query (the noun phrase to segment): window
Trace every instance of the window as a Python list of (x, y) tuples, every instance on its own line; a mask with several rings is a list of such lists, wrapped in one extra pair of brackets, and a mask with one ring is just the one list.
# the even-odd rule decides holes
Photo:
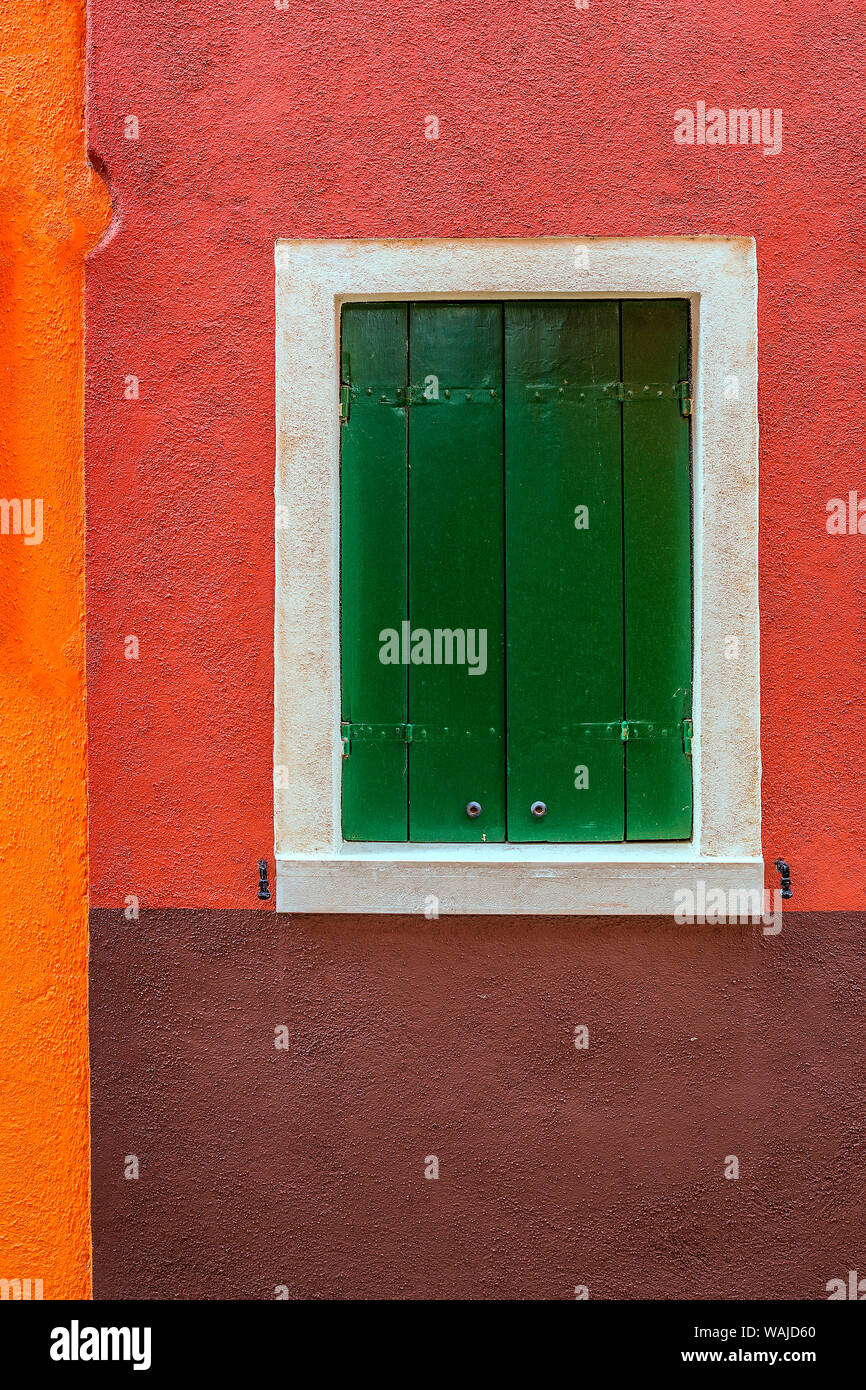
[(586, 300), (351, 304), (342, 310), (341, 362), (342, 438), (342, 826), (346, 840), (494, 843), (689, 839), (692, 827), (692, 671), (688, 303), (683, 300)]
[[(761, 892), (757, 519), (757, 273), (754, 242), (745, 238), (668, 238), (358, 241), (279, 241), (276, 246), (276, 530), (274, 805), (278, 910), (296, 912), (671, 914), (678, 891)], [(343, 706), (343, 679), (362, 648), (342, 640), (341, 559), (367, 504), (346, 508), (350, 477), (341, 477), (341, 449), (366, 414), (376, 429), (394, 431), (388, 447), (407, 476), (408, 500), (386, 519), (383, 499), (373, 535), (393, 537), (405, 527), (406, 551), (380, 559), (354, 591), (360, 607), (402, 566), (411, 628), (441, 628), (440, 655), (448, 639), (433, 581), (444, 583), (442, 557), (465, 519), (445, 486), (431, 487), (426, 510), (451, 508), (450, 535), (414, 523), (410, 458), (419, 446), (449, 467), (472, 468), (491, 498), (467, 565), (488, 546), (500, 546), (502, 625), (468, 607), (452, 618), (452, 628), (476, 628), (472, 659), (480, 667), (477, 628), (488, 627), (487, 672), (463, 680), (466, 698), (494, 672), (499, 633), (504, 719), (489, 722), (513, 766), (499, 761), (499, 840), (479, 824), (497, 791), (445, 785), (470, 760), (434, 705), (457, 670), (458, 645), (452, 663), (380, 663), (378, 633), (399, 621), (379, 614), (372, 655), (378, 673), (406, 683), (406, 713), (398, 717)], [(621, 469), (620, 587), (564, 571), (566, 538), (532, 526), (533, 515), (545, 516), (542, 488), (509, 476), (517, 437), (550, 462), (550, 432), (579, 420), (579, 401), (560, 409), (541, 389), (558, 385), (554, 358), (531, 357), (528, 327), (523, 360), (509, 346), (507, 323), (534, 314), (536, 353), (546, 305), (561, 318), (585, 314), (620, 324), (620, 351), (628, 354), (627, 321), (670, 311), (688, 326), (687, 371), (660, 369), (658, 331), (647, 338), (656, 359), (625, 361), (607, 379), (598, 357), (583, 363), (582, 384), (692, 386), (692, 415), (672, 398), (595, 405), (583, 415), (624, 431), (606, 466)], [(516, 784), (515, 742), (554, 724), (543, 675), (572, 641), (614, 642), (616, 624), (582, 605), (569, 616), (549, 578), (551, 569), (623, 606), (619, 619), (620, 701), (611, 719), (601, 701), (603, 662), (590, 672), (599, 704), (562, 717), (562, 724), (606, 726), (586, 765), (575, 756), (566, 771), (589, 765), (589, 797), (606, 784), (592, 776), (599, 756), (623, 770), (622, 823), (601, 829), (612, 805), (599, 802), (582, 824), (562, 820), (567, 787), (535, 790), (531, 779), (546, 772), (542, 757), (521, 760), (531, 782)], [(450, 735), (420, 773), (414, 727), (391, 750), (407, 759), (408, 790), (389, 829), (362, 840), (345, 781), (378, 746), (355, 732), (345, 759), (341, 723), (447, 726)], [(498, 325), (505, 407), (443, 400), (443, 389), (500, 388), (466, 359), (409, 372), (409, 315), (452, 307), (464, 320), (476, 311)], [(417, 387), (407, 411), (359, 395), (361, 361), (350, 363), (348, 402), (340, 388), (344, 320), (376, 310), (406, 314), (401, 377), (375, 385)], [(677, 435), (663, 446), (683, 492), (669, 489), (653, 465), (654, 491), (630, 474), (630, 430), (650, 440), (663, 424)], [(499, 416), (500, 453), (467, 432), (462, 459), (435, 436), (461, 418), (484, 430)], [(672, 600), (664, 606), (629, 573), (630, 546), (637, 571), (657, 563)], [(593, 539), (602, 509), (599, 493), (567, 497), (571, 507), (589, 507), (588, 530), (573, 529), (568, 541)], [(630, 669), (665, 681), (670, 710), (629, 682)], [(512, 389), (511, 373), (539, 365), (528, 399)], [(409, 579), (426, 546), (436, 553), (418, 571), (430, 591), (412, 598)], [(420, 794), (445, 822), (409, 823)], [(454, 578), (455, 596), (482, 592), (475, 570)], [(420, 719), (409, 682), (420, 675), (431, 700)], [(598, 354), (606, 337), (598, 332), (564, 336), (569, 346), (592, 341)], [(427, 377), (439, 374), (440, 401), (422, 399)], [(663, 724), (668, 742), (641, 736), (641, 724)], [(670, 759), (671, 783), (649, 764), (657, 754)], [(690, 445), (690, 547), (681, 509), (688, 492)], [(607, 549), (593, 548), (593, 563), (617, 568)], [(574, 662), (563, 660), (549, 689), (555, 693)], [(645, 647), (649, 665), (629, 653), (631, 613), (636, 653)], [(674, 641), (664, 617), (685, 614)], [(528, 522), (517, 528), (511, 486)], [(482, 817), (465, 815), (470, 796), (482, 806)], [(558, 624), (556, 641), (539, 644), (538, 636)], [(547, 478), (551, 486), (570, 477), (559, 467)], [(546, 816), (532, 816), (533, 800), (546, 802)], [(511, 609), (525, 606), (523, 633)], [(524, 577), (509, 588), (509, 564)], [(691, 711), (679, 689), (691, 684)], [(695, 733), (688, 757), (688, 713)]]

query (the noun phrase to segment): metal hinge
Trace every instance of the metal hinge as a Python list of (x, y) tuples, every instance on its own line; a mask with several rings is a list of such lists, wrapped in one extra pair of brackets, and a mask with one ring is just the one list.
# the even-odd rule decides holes
[[(628, 741), (631, 736), (642, 740), (646, 738), (664, 738), (675, 736), (678, 731), (678, 727), (655, 723), (650, 721), (622, 721), (621, 728), (621, 738), (623, 742)], [(692, 757), (693, 729), (693, 722), (691, 718), (684, 718), (680, 726), (684, 753), (688, 757)]]
[(352, 744), (358, 741), (366, 743), (397, 742), (408, 744), (423, 743), (470, 744), (496, 742), (501, 736), (496, 727), (486, 726), (443, 725), (400, 723), (380, 724), (341, 722), (342, 757), (347, 758), (351, 755)]
[(384, 724), (377, 724), (341, 722), (342, 757), (347, 759), (351, 754), (352, 743), (357, 741), (368, 742), (394, 742), (411, 743), (413, 739), (413, 725), (400, 723)]
[(691, 392), (691, 384), (687, 381), (680, 381), (678, 384), (678, 391), (681, 413), (685, 417), (691, 417), (693, 410), (693, 398)]
[(350, 411), (350, 396), (351, 388), (349, 383), (341, 383), (340, 392), (340, 425), (348, 423)]
[[(404, 723), (377, 724), (342, 722), (340, 729), (343, 759), (350, 757), (353, 742), (376, 743), (400, 742), (404, 744), (425, 743), (468, 744), (498, 742), (502, 735), (495, 727), (451, 725), (447, 726)], [(617, 741), (671, 739), (681, 736), (684, 754), (691, 757), (694, 733), (692, 718), (686, 718), (679, 724), (667, 724), (654, 721), (623, 720), (616, 722), (585, 723), (566, 726), (554, 731), (560, 738), (574, 737)]]
[(593, 740), (626, 742), (632, 740), (665, 740), (682, 739), (685, 754), (691, 755), (693, 732), (692, 719), (684, 719), (678, 723), (672, 724), (656, 721), (633, 720), (581, 723), (563, 726), (553, 731), (558, 737), (567, 738), (573, 737), (582, 741)]
[(527, 383), (525, 387), (525, 398), (532, 404), (586, 404), (602, 402), (629, 404), (656, 404), (680, 400), (679, 383), (658, 381), (634, 380), (588, 383), (564, 379), (559, 382), (547, 382)]
[(681, 729), (684, 751), (687, 756), (691, 756), (693, 735), (693, 723), (691, 719), (684, 719), (679, 727), (667, 725), (650, 721), (622, 721), (620, 726), (621, 732), (621, 740), (625, 742), (632, 738), (637, 738), (641, 740), (675, 736), (677, 732)]

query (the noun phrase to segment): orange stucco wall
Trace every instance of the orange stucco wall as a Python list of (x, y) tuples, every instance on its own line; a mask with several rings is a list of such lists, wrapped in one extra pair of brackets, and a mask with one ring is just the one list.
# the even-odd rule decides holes
[(0, 31), (0, 497), (43, 503), (43, 540), (27, 544), (23, 533), (0, 534), (0, 1088), (4, 1103), (0, 1136), (0, 1278), (42, 1279), (45, 1298), (82, 1297), (90, 1293), (87, 1005), (87, 899), (84, 658), (83, 351), (82, 303), (85, 254), (102, 233), (111, 212), (102, 182), (86, 163), (84, 129), (84, 0), (17, 0), (4, 6)]

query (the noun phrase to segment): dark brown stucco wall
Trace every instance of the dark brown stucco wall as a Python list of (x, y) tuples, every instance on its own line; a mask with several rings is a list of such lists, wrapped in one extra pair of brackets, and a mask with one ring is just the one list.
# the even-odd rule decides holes
[[(97, 910), (91, 915), (94, 1291), (99, 1298), (273, 1298), (279, 1284), (297, 1298), (573, 1298), (575, 1285), (587, 1285), (591, 1298), (827, 1298), (826, 1281), (866, 1267), (863, 1194), (864, 914), (786, 914), (780, 937), (763, 937), (760, 927), (681, 927), (662, 919), (407, 919), (285, 917), (250, 911), (149, 911), (131, 923), (119, 912)], [(590, 1028), (589, 1050), (574, 1048), (574, 1028)], [(439, 1158), (439, 1181), (424, 1179), (425, 1158)], [(124, 1178), (125, 1158), (138, 1156), (140, 1178)], [(739, 1181), (723, 1176), (728, 1155), (739, 1159)], [(276, 1026), (288, 1027), (288, 1049), (275, 1048)]]

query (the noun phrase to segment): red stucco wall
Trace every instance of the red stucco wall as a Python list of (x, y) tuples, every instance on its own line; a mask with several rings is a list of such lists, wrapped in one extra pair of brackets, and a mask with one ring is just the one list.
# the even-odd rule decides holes
[[(94, 903), (118, 907), (131, 892), (150, 905), (255, 906), (255, 861), (272, 853), (272, 726), (274, 383), (273, 243), (278, 236), (373, 236), (746, 234), (756, 237), (759, 267), (763, 801), (765, 855), (792, 862), (798, 909), (866, 907), (863, 762), (857, 710), (864, 679), (864, 537), (827, 535), (825, 502), (866, 484), (862, 453), (864, 400), (853, 375), (866, 335), (854, 285), (864, 257), (855, 202), (865, 41), (861, 21), (845, 0), (782, 7), (764, 0), (718, 11), (703, 4), (602, 3), (579, 12), (570, 0), (440, 0), (427, 6), (296, 0), (284, 11), (266, 0), (242, 7), (91, 0), (89, 139), (106, 166), (120, 231), (91, 265), (88, 280), (88, 510), (91, 847)], [(676, 146), (673, 110), (697, 102), (783, 109), (783, 150), (768, 158), (760, 148)], [(124, 636), (139, 635), (140, 660), (124, 659)], [(439, 115), (440, 140), (424, 139), (426, 113)], [(139, 401), (124, 400), (124, 377), (139, 377)], [(139, 140), (124, 139), (124, 116), (138, 117)]]

